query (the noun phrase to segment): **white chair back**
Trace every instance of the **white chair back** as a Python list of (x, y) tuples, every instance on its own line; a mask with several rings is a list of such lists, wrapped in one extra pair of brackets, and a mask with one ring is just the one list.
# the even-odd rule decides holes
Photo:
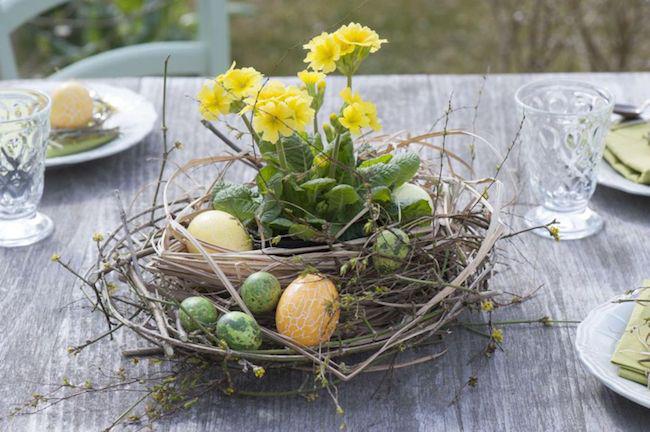
[[(91, 78), (127, 76), (161, 75), (163, 61), (170, 54), (173, 59), (169, 65), (169, 74), (174, 75), (215, 75), (225, 70), (230, 64), (230, 46), (228, 8), (227, 0), (198, 0), (198, 39), (191, 41), (153, 42), (119, 48), (94, 55), (68, 66), (51, 75), (51, 79)], [(13, 48), (11, 44), (11, 33), (30, 19), (69, 0), (0, 0), (0, 79), (17, 79), (18, 75)]]

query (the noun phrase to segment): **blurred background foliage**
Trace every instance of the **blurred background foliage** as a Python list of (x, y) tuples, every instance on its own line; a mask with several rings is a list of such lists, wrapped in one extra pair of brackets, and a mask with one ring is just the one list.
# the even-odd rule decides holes
[[(351, 21), (358, 21), (375, 29), (391, 43), (382, 47), (383, 55), (369, 57), (362, 73), (482, 73), (487, 72), (645, 70), (650, 68), (649, 45), (650, 27), (645, 24), (650, 16), (650, 0), (372, 0), (353, 2), (346, 0), (244, 0), (256, 10), (252, 15), (235, 15), (231, 17), (231, 42), (233, 59), (240, 64), (250, 65), (269, 75), (292, 75), (304, 66), (301, 45), (313, 35)], [(176, 40), (193, 39), (196, 29), (195, 3), (191, 0), (76, 0), (32, 20), (14, 33), (13, 39), (21, 75), (31, 77), (46, 76), (61, 67), (92, 54), (116, 47), (156, 40)]]

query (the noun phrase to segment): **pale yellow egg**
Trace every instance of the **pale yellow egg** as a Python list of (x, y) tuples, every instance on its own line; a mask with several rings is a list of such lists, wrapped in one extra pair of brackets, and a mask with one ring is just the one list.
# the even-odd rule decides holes
[[(247, 251), (253, 248), (252, 240), (244, 227), (238, 219), (226, 212), (215, 210), (210, 210), (199, 214), (193, 218), (188, 227), (189, 233), (196, 239), (221, 248), (233, 251)], [(198, 250), (188, 241), (186, 243), (188, 251), (192, 253), (198, 253)], [(217, 250), (206, 248), (207, 252), (218, 252)]]
[(84, 127), (89, 123), (93, 116), (93, 101), (88, 90), (82, 84), (75, 82), (68, 82), (56, 88), (52, 94), (52, 100), (50, 120), (52, 128), (62, 128), (67, 129)]

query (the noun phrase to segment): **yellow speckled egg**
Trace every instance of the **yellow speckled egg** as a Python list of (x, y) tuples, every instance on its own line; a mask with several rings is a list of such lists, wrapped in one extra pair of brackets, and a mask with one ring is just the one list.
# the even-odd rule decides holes
[[(199, 214), (193, 218), (188, 227), (189, 233), (195, 238), (209, 244), (225, 249), (233, 251), (247, 251), (253, 248), (252, 240), (244, 227), (239, 220), (227, 212), (216, 210), (210, 210)], [(198, 253), (198, 250), (188, 242), (186, 244), (189, 252)], [(207, 248), (207, 252), (217, 252), (217, 250)]]
[(88, 90), (82, 84), (75, 82), (68, 82), (58, 87), (52, 94), (52, 100), (50, 120), (52, 128), (63, 128), (67, 129), (84, 127), (89, 123), (93, 116), (93, 101)]
[(279, 333), (304, 346), (314, 346), (328, 341), (337, 326), (340, 313), (338, 292), (333, 282), (321, 274), (309, 274), (297, 278), (284, 290), (276, 308), (276, 326)]

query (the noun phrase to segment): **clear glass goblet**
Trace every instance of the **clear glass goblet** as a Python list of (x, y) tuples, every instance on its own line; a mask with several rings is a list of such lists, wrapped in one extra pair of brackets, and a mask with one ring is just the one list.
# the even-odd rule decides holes
[[(597, 182), (597, 166), (602, 157), (605, 145), (604, 138), (608, 131), (613, 104), (613, 98), (607, 90), (581, 81), (554, 79), (531, 82), (519, 88), (514, 97), (524, 117), (522, 129), (522, 157), (524, 164), (523, 175), (528, 177), (535, 197), (539, 205), (527, 212), (525, 219), (530, 227), (545, 225), (555, 220), (562, 239), (580, 239), (598, 232), (603, 226), (603, 219), (588, 207), (588, 202), (595, 190)], [(533, 231), (543, 236), (551, 236), (546, 228)]]
[(48, 217), (36, 211), (42, 195), (44, 180), (45, 158), (50, 130), (50, 97), (39, 91), (23, 89), (0, 89), (0, 247), (8, 247), (25, 246), (40, 241), (52, 233), (54, 224)]

